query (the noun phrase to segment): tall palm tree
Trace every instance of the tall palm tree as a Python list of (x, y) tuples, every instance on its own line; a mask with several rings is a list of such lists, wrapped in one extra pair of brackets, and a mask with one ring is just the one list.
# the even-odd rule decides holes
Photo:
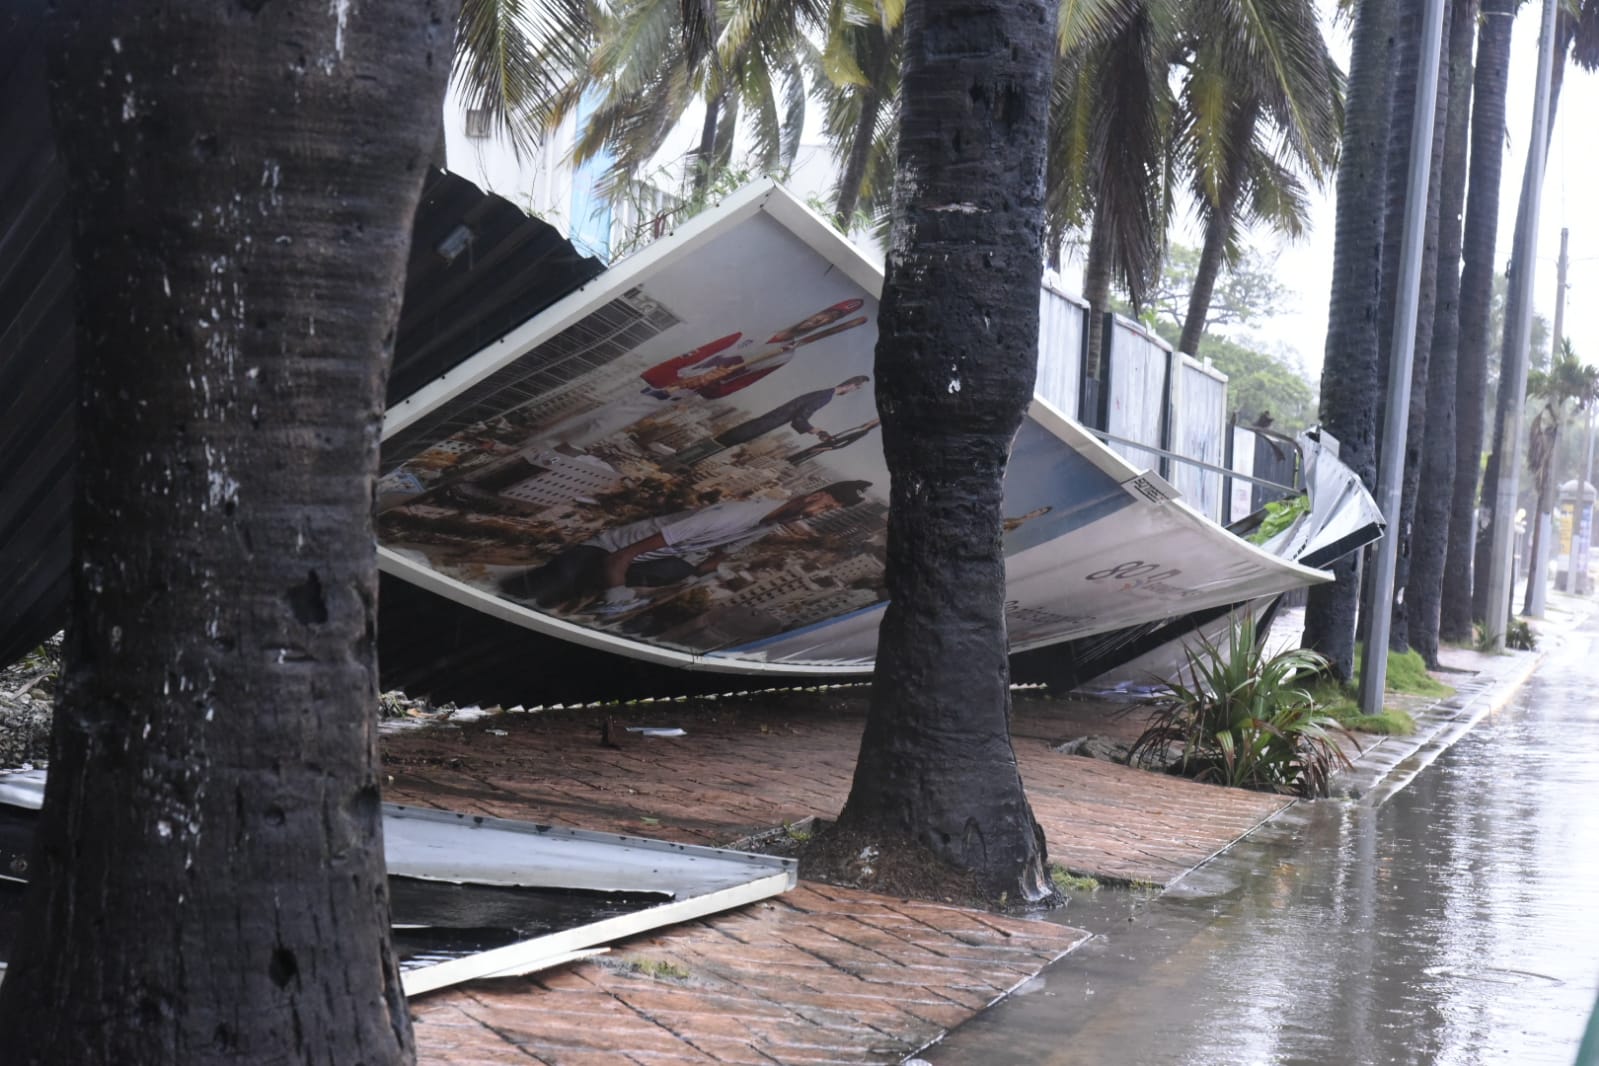
[(1484, 426), (1482, 398), (1487, 390), (1489, 320), (1496, 251), (1497, 222), (1504, 149), (1508, 67), (1515, 14), (1521, 0), (1482, 0), (1473, 88), (1468, 189), (1463, 228), (1456, 397), (1456, 444), (1446, 555), (1450, 566), (1441, 591), (1439, 633), (1440, 640), (1462, 641), (1471, 639), (1473, 619), (1473, 559), (1477, 533), (1477, 506)]
[[(1385, 219), (1384, 198), (1387, 158), (1393, 11), (1389, 0), (1362, 0), (1356, 10), (1343, 139), (1338, 178), (1333, 284), (1321, 390), (1321, 423), (1341, 443), (1340, 457), (1369, 485), (1374, 482), (1376, 466), (1377, 355), (1380, 294), (1380, 254)], [(1356, 559), (1347, 557), (1332, 566), (1336, 581), (1310, 590), (1303, 642), (1328, 657), (1333, 671), (1341, 680), (1352, 678), (1358, 590)]]
[(1089, 232), (1084, 294), (1091, 307), (1086, 375), (1098, 376), (1104, 318), (1114, 280), (1138, 307), (1159, 267), (1179, 179), (1189, 181), (1208, 227), (1192, 322), (1199, 328), (1214, 280), (1243, 223), (1260, 221), (1294, 230), (1303, 218), (1303, 193), (1296, 170), (1318, 179), (1330, 168), (1338, 135), (1339, 75), (1327, 52), (1312, 3), (1302, 0), (1240, 5), (1214, 0), (1105, 0), (1096, 4), (1063, 5), (1058, 33), (1061, 50), (1052, 103), (1050, 206), (1053, 236), (1084, 229)]
[[(1532, 521), (1528, 558), (1538, 561), (1545, 517), (1553, 513), (1555, 462), (1561, 432), (1569, 409), (1586, 410), (1599, 396), (1599, 368), (1584, 365), (1577, 357), (1569, 339), (1565, 339), (1546, 371), (1531, 371), (1526, 392), (1530, 398), (1544, 401), (1528, 428), (1527, 463), (1537, 490), (1537, 503)], [(1529, 574), (1522, 613), (1530, 613), (1533, 607), (1535, 582), (1545, 581), (1545, 575), (1534, 572)]]
[(1432, 334), (1426, 393), (1426, 428), (1412, 539), (1411, 563), (1405, 595), (1410, 604), (1407, 622), (1407, 639), (1430, 667), (1436, 667), (1440, 634), (1441, 602), (1449, 553), (1448, 542), (1456, 453), (1457, 399), (1461, 301), (1462, 212), (1465, 204), (1467, 153), (1474, 80), (1472, 46), (1477, 34), (1478, 0), (1456, 0), (1451, 14), (1448, 61), (1450, 91), (1442, 166), (1443, 179)]
[(1191, 54), (1179, 63), (1185, 70), (1175, 142), (1180, 167), (1189, 173), (1191, 191), (1205, 226), (1205, 236), (1178, 347), (1191, 355), (1196, 351), (1208, 314), (1211, 295), (1221, 267), (1236, 260), (1241, 227), (1257, 223), (1296, 237), (1303, 231), (1308, 209), (1301, 173), (1317, 184), (1332, 174), (1342, 122), (1342, 74), (1328, 53), (1313, 3), (1285, 2), (1266, 6), (1196, 4), (1190, 16), (1208, 32), (1195, 36)]
[(812, 83), (824, 99), (826, 131), (840, 175), (835, 184), (834, 220), (843, 230), (850, 230), (858, 214), (874, 220), (888, 216), (898, 115), (897, 102), (902, 46), (901, 7), (860, 0), (835, 0), (826, 45), (822, 52), (820, 68)]
[[(1528, 145), (1515, 229), (1514, 248), (1526, 247), (1525, 237), (1533, 224), (1530, 212), (1529, 185), (1533, 175), (1544, 168), (1536, 153), (1546, 159), (1553, 132), (1569, 53), (1580, 66), (1591, 70), (1599, 60), (1599, 50), (1594, 43), (1599, 37), (1599, 0), (1586, 0), (1574, 15), (1570, 9), (1562, 10), (1556, 20), (1553, 62), (1549, 95), (1549, 120), (1543, 145)], [(1512, 283), (1501, 345), (1500, 387), (1497, 394), (1491, 451), (1483, 470), (1481, 501), (1484, 533), (1500, 517), (1492, 514), (1492, 505), (1498, 495), (1504, 449), (1511, 444), (1522, 412), (1511, 412), (1513, 388), (1504, 387), (1525, 370), (1513, 364), (1517, 346), (1512, 332), (1520, 316), (1521, 286)], [(1473, 586), (1472, 605), (1475, 618), (1490, 622), (1487, 581), (1479, 580)], [(1481, 578), (1489, 573), (1493, 536), (1481, 536), (1477, 541), (1474, 571)], [(1512, 273), (1519, 265), (1512, 263)]]
[(375, 728), (377, 563), (371, 514), (383, 396), (423, 169), (438, 132), (452, 4), (416, 2), (354, 16), (324, 0), (280, 0), (245, 10), (204, 0), (53, 3), (41, 41), (49, 56), (51, 112), (73, 228), (79, 392), (71, 618), (33, 883), (0, 998), (0, 1042), (7, 1063), (414, 1062), (409, 1018), (389, 937)]
[[(1416, 515), (1425, 446), (1433, 429), (1445, 425), (1452, 434), (1451, 414), (1447, 409), (1432, 410), (1429, 402), (1440, 261), (1440, 229), (1451, 103), (1456, 96), (1449, 50), (1455, 42), (1452, 6), (1445, 5), (1426, 198), (1423, 242), (1412, 355), (1410, 391), (1397, 523), (1388, 533), (1398, 538), (1393, 599), (1390, 607), (1390, 649), (1408, 652), (1412, 598), (1410, 587)], [(1391, 164), (1389, 177), (1391, 230), (1397, 231), (1408, 206), (1409, 167)], [(1387, 308), (1396, 314), (1400, 247), (1396, 239), (1392, 272), (1384, 271), (1384, 291), (1394, 296), (1384, 301)], [(1401, 100), (1395, 100), (1395, 128), (1414, 124), (1413, 93), (1405, 119), (1398, 118)], [(1419, 36), (1422, 12), (1418, 5), (1414, 43), (1405, 50), (1420, 64)], [(1400, 143), (1391, 137), (1389, 150), (1408, 160), (1410, 136)], [(1393, 343), (1393, 318), (1385, 320), (1382, 337)], [(1388, 381), (1387, 366), (1382, 366), (1380, 381)]]
[(1008, 725), (1009, 698), (1000, 502), (1010, 445), (1032, 395), (1036, 367), (1043, 246), (1051, 7), (1049, 0), (912, 0), (906, 10), (894, 230), (887, 259), (875, 372), (885, 454), (891, 476), (887, 578), (890, 602), (881, 626), (870, 706), (851, 790), (836, 826), (853, 860), (862, 844), (883, 845), (886, 860), (908, 843), (972, 874), (990, 894), (1037, 901), (1051, 893), (1043, 841), (1020, 781)]
[(592, 42), (594, 12), (586, 0), (462, 0), (456, 28), (450, 83), (462, 94), (466, 108), (485, 113), (492, 128), (520, 155), (536, 149), (544, 131), (555, 122), (555, 109), (572, 74), (584, 68)]

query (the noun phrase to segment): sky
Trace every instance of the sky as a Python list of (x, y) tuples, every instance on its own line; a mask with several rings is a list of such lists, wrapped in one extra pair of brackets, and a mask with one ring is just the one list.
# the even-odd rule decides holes
[[(1561, 227), (1570, 228), (1565, 333), (1585, 362), (1599, 363), (1599, 199), (1584, 190), (1599, 174), (1599, 142), (1590, 125), (1599, 113), (1599, 75), (1568, 66), (1543, 185), (1534, 297), (1535, 311), (1552, 321), (1556, 297), (1556, 271)], [(1329, 188), (1315, 198), (1309, 236), (1293, 243), (1265, 234), (1255, 234), (1251, 242), (1266, 255), (1276, 257), (1279, 277), (1293, 294), (1278, 317), (1256, 333), (1271, 345), (1294, 350), (1313, 377), (1319, 375), (1325, 337), (1332, 272), (1335, 216), (1334, 189)], [(1501, 273), (1510, 255), (1526, 149), (1531, 132), (1540, 4), (1524, 3), (1513, 30), (1506, 126), (1506, 154), (1503, 167), (1496, 260)], [(1349, 53), (1348, 26), (1331, 23), (1331, 5), (1323, 0), (1324, 28), (1337, 59), (1347, 69)], [(1197, 236), (1174, 233), (1174, 239), (1197, 245)]]

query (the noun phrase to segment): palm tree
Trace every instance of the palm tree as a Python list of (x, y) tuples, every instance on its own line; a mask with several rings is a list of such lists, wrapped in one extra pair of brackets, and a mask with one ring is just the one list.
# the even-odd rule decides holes
[[(1433, 344), (1440, 265), (1439, 240), (1451, 103), (1456, 96), (1449, 48), (1460, 46), (1455, 37), (1451, 6), (1444, 7), (1442, 37), (1426, 195), (1421, 271), (1417, 295), (1417, 312), (1413, 343), (1410, 391), (1398, 518), (1389, 534), (1398, 537), (1394, 589), (1390, 610), (1389, 647), (1402, 653), (1409, 649), (1410, 616), (1413, 599), (1410, 588), (1415, 524), (1425, 446), (1431, 432), (1443, 425), (1452, 434), (1452, 413), (1446, 409), (1430, 410)], [(1393, 315), (1397, 310), (1400, 243), (1397, 237), (1408, 206), (1409, 166), (1397, 164), (1410, 156), (1409, 130), (1414, 120), (1414, 93), (1405, 93), (1409, 99), (1395, 99), (1394, 133), (1404, 126), (1407, 136), (1390, 138), (1389, 202), (1388, 217), (1397, 224), (1386, 228), (1394, 234), (1392, 270), (1384, 270), (1385, 309), (1389, 314), (1380, 337), (1393, 344)], [(1400, 84), (1415, 83), (1408, 74), (1412, 61), (1419, 72), (1421, 5), (1416, 6), (1414, 31), (1406, 35), (1406, 73)], [(1386, 385), (1391, 352), (1379, 356), (1380, 380)]]
[(462, 0), (455, 36), (450, 83), (463, 95), (466, 108), (485, 113), (491, 126), (519, 155), (535, 150), (545, 130), (557, 122), (556, 107), (572, 74), (584, 68), (592, 41), (594, 13), (584, 0)]
[(1168, 73), (1177, 45), (1166, 0), (1153, 4), (1130, 0), (1116, 5), (1103, 5), (1099, 20), (1073, 21), (1070, 16), (1087, 5), (1061, 5), (1060, 50), (1052, 89), (1048, 198), (1051, 246), (1058, 247), (1068, 232), (1087, 228), (1089, 234), (1083, 296), (1090, 306), (1084, 375), (1090, 382), (1099, 378), (1104, 324), (1114, 277), (1135, 306), (1141, 306), (1147, 287), (1158, 273), (1170, 212), (1169, 147), (1175, 100)]
[(897, 124), (897, 101), (902, 45), (899, 8), (855, 0), (835, 0), (827, 42), (813, 84), (825, 100), (826, 132), (840, 174), (835, 186), (834, 222), (845, 231), (851, 230), (858, 214), (870, 219), (888, 217)]
[(1044, 223), (1044, 171), (1051, 48), (1049, 0), (914, 0), (907, 6), (900, 114), (894, 236), (889, 244), (874, 378), (891, 483), (887, 585), (890, 603), (881, 625), (869, 712), (851, 791), (834, 831), (841, 837), (883, 846), (886, 858), (908, 843), (974, 875), (988, 893), (1035, 901), (1050, 895), (1042, 836), (1024, 794), (1011, 743), (1000, 504), (1009, 447), (1032, 395), (1036, 365)]
[(1477, 506), (1484, 424), (1482, 399), (1487, 389), (1489, 315), (1494, 272), (1499, 197), (1504, 149), (1507, 84), (1512, 29), (1519, 0), (1482, 0), (1473, 88), (1468, 186), (1462, 241), (1456, 397), (1456, 443), (1446, 554), (1449, 576), (1441, 588), (1439, 639), (1460, 642), (1471, 639), (1473, 620), (1473, 547), (1477, 539)]
[[(1393, 10), (1388, 0), (1362, 0), (1355, 13), (1354, 36), (1338, 182), (1333, 284), (1321, 392), (1321, 424), (1341, 443), (1340, 457), (1369, 485), (1374, 482), (1376, 463), (1376, 414), (1379, 391), (1377, 364), (1380, 287), (1380, 253), (1385, 219), (1384, 202), (1389, 114)], [(1358, 595), (1357, 560), (1348, 557), (1332, 566), (1336, 581), (1310, 590), (1303, 643), (1327, 656), (1334, 674), (1345, 681), (1352, 677)]]
[[(1575, 16), (1568, 10), (1561, 11), (1556, 20), (1553, 62), (1549, 95), (1549, 120), (1543, 145), (1528, 145), (1515, 229), (1513, 248), (1529, 247), (1525, 239), (1532, 224), (1528, 186), (1534, 174), (1541, 173), (1544, 166), (1534, 153), (1541, 153), (1546, 160), (1559, 103), (1569, 49), (1577, 45), (1572, 57), (1582, 68), (1593, 69), (1599, 58), (1599, 0), (1587, 0)], [(1481, 499), (1484, 531), (1503, 517), (1492, 514), (1492, 504), (1498, 497), (1502, 455), (1516, 431), (1512, 423), (1519, 424), (1520, 412), (1511, 413), (1513, 388), (1504, 387), (1525, 369), (1515, 366), (1516, 340), (1511, 334), (1520, 318), (1521, 285), (1511, 284), (1502, 340), (1500, 386), (1497, 395), (1491, 450), (1483, 472)], [(1489, 574), (1493, 536), (1478, 537), (1474, 570), (1479, 577)], [(1488, 581), (1477, 581), (1472, 592), (1472, 606), (1476, 619), (1488, 621)], [(1519, 265), (1511, 263), (1512, 276)]]
[(408, 1014), (389, 940), (375, 728), (377, 564), (371, 512), (384, 393), (414, 216), (444, 94), (447, 4), (419, 2), (353, 17), (325, 0), (279, 0), (245, 10), (204, 0), (73, 2), (52, 4), (42, 37), (54, 75), (49, 92), (59, 155), (36, 160), (64, 172), (78, 300), (76, 358), (81, 375), (70, 626), (33, 880), (0, 998), (0, 1041), (8, 1064), (234, 1061), (397, 1064), (414, 1060)]
[(1465, 203), (1468, 140), (1473, 90), (1472, 44), (1477, 35), (1477, 0), (1456, 0), (1451, 16), (1448, 51), (1449, 94), (1442, 168), (1443, 178), (1432, 333), (1426, 392), (1426, 432), (1420, 443), (1422, 458), (1412, 539), (1411, 561), (1405, 596), (1409, 603), (1406, 638), (1430, 667), (1436, 667), (1440, 633), (1441, 601), (1448, 550), (1449, 513), (1453, 497), (1453, 476), (1456, 460), (1457, 391), (1461, 304), (1462, 211)]
[[(1565, 339), (1546, 371), (1534, 370), (1529, 374), (1527, 393), (1530, 398), (1544, 401), (1529, 426), (1527, 461), (1537, 492), (1537, 503), (1532, 522), (1528, 559), (1539, 560), (1544, 520), (1553, 510), (1555, 463), (1560, 435), (1569, 405), (1581, 412), (1599, 398), (1599, 368), (1584, 365), (1577, 357), (1569, 339)], [(1535, 583), (1546, 580), (1544, 575), (1535, 571), (1529, 573), (1523, 608), (1524, 615), (1533, 609)]]
[[(1339, 116), (1339, 76), (1320, 33), (1314, 5), (1304, 0), (1242, 5), (1208, 0), (1123, 0), (1109, 3), (1063, 5), (1058, 33), (1061, 47), (1052, 107), (1050, 218), (1055, 241), (1074, 229), (1089, 231), (1084, 294), (1091, 307), (1085, 374), (1098, 376), (1104, 318), (1113, 279), (1138, 308), (1158, 271), (1179, 177), (1187, 176), (1206, 222), (1207, 234), (1189, 320), (1198, 342), (1214, 281), (1224, 259), (1236, 250), (1237, 229), (1242, 223), (1263, 222), (1294, 232), (1302, 223), (1305, 199), (1296, 171), (1321, 179), (1335, 155)], [(1173, 68), (1183, 71), (1179, 91), (1172, 90)]]
[[(1205, 328), (1212, 291), (1222, 264), (1236, 261), (1240, 226), (1259, 223), (1295, 237), (1302, 233), (1308, 209), (1299, 171), (1318, 183), (1330, 175), (1335, 162), (1342, 121), (1342, 73), (1329, 56), (1312, 3), (1288, 2), (1257, 8), (1246, 5), (1196, 5), (1192, 16), (1209, 31), (1198, 37), (1186, 62), (1175, 144), (1181, 167), (1189, 172), (1192, 193), (1205, 224), (1205, 236), (1178, 348), (1193, 355)], [(1230, 23), (1219, 16), (1235, 13)]]

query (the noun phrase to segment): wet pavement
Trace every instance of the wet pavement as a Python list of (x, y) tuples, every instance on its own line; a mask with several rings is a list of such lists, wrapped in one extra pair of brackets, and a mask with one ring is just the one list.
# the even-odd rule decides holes
[(1102, 934), (921, 1056), (933, 1063), (1242, 1066), (1246, 1064), (1570, 1064), (1599, 986), (1599, 700), (1599, 616), (1560, 640), (1535, 676), (1504, 709), (1458, 725), (1399, 765), (1380, 788), (1355, 790), (1359, 797), (1299, 804), (1157, 899), (1104, 890), (1069, 908), (1064, 920)]

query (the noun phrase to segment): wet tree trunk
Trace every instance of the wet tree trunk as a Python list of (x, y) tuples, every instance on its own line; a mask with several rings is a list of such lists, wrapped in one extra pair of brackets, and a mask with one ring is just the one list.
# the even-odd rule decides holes
[[(1105, 374), (1104, 353), (1106, 315), (1110, 308), (1110, 292), (1115, 260), (1115, 242), (1112, 223), (1104, 212), (1096, 210), (1091, 229), (1084, 274), (1084, 300), (1089, 304), (1084, 368), (1083, 372), (1085, 379), (1102, 382)], [(1097, 425), (1097, 412), (1083, 412), (1085, 424)], [(1099, 387), (1102, 395), (1104, 387), (1102, 383)]]
[(908, 7), (894, 226), (887, 263), (875, 373), (891, 487), (887, 584), (891, 599), (881, 627), (870, 709), (851, 792), (840, 818), (840, 829), (916, 844), (975, 876), (989, 892), (1035, 901), (1051, 894), (1042, 837), (1023, 790), (1010, 738), (1000, 503), (1009, 448), (1033, 392), (1038, 330), (1038, 298), (1043, 263), (1044, 175), (1054, 11), (1048, 0), (914, 0)]
[[(1473, 615), (1493, 632), (1503, 631), (1508, 619), (1489, 617), (1488, 595), (1487, 581), (1492, 553), (1492, 525), (1496, 518), (1491, 508), (1498, 497), (1502, 457), (1512, 444), (1510, 435), (1519, 431), (1524, 422), (1521, 412), (1509, 411), (1513, 390), (1505, 387), (1527, 371), (1519, 362), (1514, 333), (1520, 314), (1521, 286), (1514, 273), (1525, 265), (1512, 261), (1510, 269), (1510, 280), (1501, 346), (1500, 376), (1496, 399), (1491, 451), (1484, 469), (1481, 493), (1480, 535), (1475, 550), (1474, 573), (1483, 579), (1475, 583), (1472, 595)], [(1573, 25), (1562, 15), (1557, 21), (1549, 99), (1547, 135), (1542, 146), (1528, 145), (1513, 240), (1513, 250), (1523, 247), (1526, 230), (1531, 225), (1528, 184), (1536, 162), (1534, 151), (1541, 151), (1546, 160), (1556, 121), (1567, 52)]]
[(1422, 266), (1418, 294), (1418, 304), (1402, 479), (1394, 601), (1391, 609), (1390, 648), (1401, 653), (1408, 651), (1411, 607), (1410, 583), (1415, 543), (1415, 520), (1424, 449), (1432, 424), (1428, 404), (1439, 270), (1439, 241), (1441, 202), (1445, 173), (1450, 101), (1453, 88), (1451, 80), (1452, 9), (1446, 7), (1431, 149)]
[(1477, 0), (1456, 0), (1451, 16), (1448, 64), (1451, 93), (1447, 112), (1435, 303), (1426, 395), (1426, 422), (1416, 506), (1407, 597), (1409, 601), (1408, 640), (1430, 667), (1437, 667), (1441, 597), (1445, 571), (1453, 477), (1456, 461), (1456, 402), (1460, 307), (1460, 268), (1472, 86), (1472, 47), (1477, 25)]
[(1473, 85), (1468, 191), (1463, 233), (1460, 293), (1458, 369), (1456, 388), (1456, 441), (1446, 556), (1448, 564), (1441, 591), (1439, 639), (1458, 642), (1471, 640), (1473, 617), (1473, 559), (1476, 536), (1476, 511), (1484, 432), (1483, 398), (1487, 390), (1488, 338), (1496, 248), (1497, 221), (1504, 148), (1507, 82), (1512, 30), (1518, 0), (1483, 0)]
[(844, 170), (839, 180), (839, 189), (835, 211), (835, 219), (840, 229), (848, 233), (855, 214), (875, 139), (877, 121), (882, 101), (881, 95), (874, 86), (860, 88), (860, 109)]
[(389, 940), (375, 741), (375, 552), (370, 518), (385, 377), (420, 184), (437, 132), (455, 12), (442, 3), (373, 6), (297, 0), (258, 4), (92, 2), (60, 2), (49, 28), (53, 113), (77, 219), (73, 251), (81, 298), (76, 346), (82, 369), (71, 627), (36, 869), (21, 936), (0, 994), (0, 1043), (7, 1066), (149, 1066), (210, 1061), (395, 1064), (412, 1059), (410, 1025)]
[[(1208, 206), (1204, 240), (1178, 345), (1178, 351), (1194, 355), (1203, 336), (1213, 292), (1225, 258), (1225, 249), (1244, 184), (1243, 167), (1239, 165), (1232, 168), (1220, 193), (1220, 203)], [(1228, 142), (1235, 146), (1247, 146), (1253, 141), (1258, 110), (1253, 104), (1239, 109), (1233, 120)], [(1244, 149), (1239, 147), (1234, 150), (1242, 157)]]
[[(1384, 188), (1393, 44), (1393, 14), (1387, 0), (1362, 0), (1356, 15), (1342, 155), (1339, 171), (1333, 283), (1321, 393), (1321, 424), (1340, 441), (1342, 459), (1371, 487), (1375, 478), (1377, 402), (1380, 388), (1377, 375), (1385, 196)], [(1351, 679), (1358, 598), (1357, 559), (1348, 557), (1332, 567), (1336, 582), (1310, 589), (1303, 643), (1327, 656), (1337, 677)]]

